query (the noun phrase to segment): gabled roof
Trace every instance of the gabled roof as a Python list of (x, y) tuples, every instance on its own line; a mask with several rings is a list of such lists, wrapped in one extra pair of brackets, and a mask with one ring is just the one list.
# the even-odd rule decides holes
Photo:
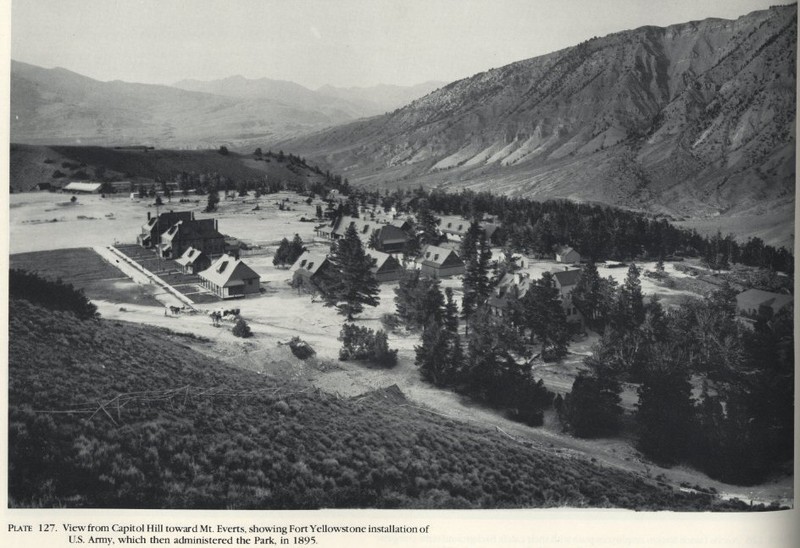
[(199, 250), (190, 246), (183, 254), (183, 255), (176, 260), (177, 263), (183, 266), (194, 264), (199, 258), (203, 256), (203, 253)]
[(64, 186), (63, 190), (77, 191), (88, 192), (99, 192), (100, 188), (102, 187), (102, 183), (80, 182), (71, 182)]
[(177, 222), (162, 234), (162, 239), (170, 241), (179, 236), (183, 239), (201, 239), (205, 240), (212, 239), (223, 239), (224, 237), (215, 227), (214, 219), (204, 219), (202, 220), (182, 220)]
[(145, 231), (149, 231), (158, 224), (160, 228), (164, 228), (165, 230), (180, 221), (191, 221), (194, 219), (192, 211), (180, 211), (178, 212), (170, 211), (162, 213), (159, 215), (150, 217), (146, 223), (142, 227)]
[(369, 238), (372, 232), (380, 228), (381, 224), (380, 222), (368, 219), (353, 217), (341, 217), (334, 228), (333, 233), (343, 238), (348, 228), (352, 224), (355, 228), (359, 238)]
[(464, 264), (453, 250), (433, 245), (427, 245), (422, 252), (422, 263), (429, 266), (440, 267), (444, 265), (444, 264), (451, 255), (460, 263)]
[(199, 276), (213, 283), (218, 286), (225, 287), (244, 285), (244, 280), (251, 279), (260, 279), (260, 276), (240, 259), (236, 259), (230, 255), (224, 254), (211, 264), (209, 268), (199, 273)]
[(564, 255), (575, 251), (572, 247), (568, 246), (560, 246), (556, 247), (555, 252), (558, 255)]
[(581, 269), (572, 269), (574, 270), (560, 271), (553, 272), (553, 276), (560, 287), (570, 286), (577, 284), (579, 278), (581, 273)]
[(295, 262), (289, 270), (292, 271), (302, 270), (307, 272), (312, 276), (317, 273), (322, 266), (328, 261), (327, 254), (319, 251), (305, 251)]
[(383, 267), (387, 265), (396, 269), (402, 267), (392, 255), (371, 249), (368, 249), (364, 251), (371, 258), (375, 260), (375, 266), (372, 268), (373, 272), (379, 272)]
[(441, 216), (439, 226), (440, 230), (454, 232), (460, 234), (465, 234), (468, 230), (472, 222), (460, 216)]

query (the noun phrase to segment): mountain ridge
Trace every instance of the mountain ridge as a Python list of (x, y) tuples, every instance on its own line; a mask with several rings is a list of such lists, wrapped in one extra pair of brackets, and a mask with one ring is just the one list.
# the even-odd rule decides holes
[(708, 19), (663, 27), (647, 26), (592, 39), (572, 47), (486, 71), (452, 83), (393, 113), (270, 144), (291, 149), (346, 174), (352, 182), (375, 186), (423, 185), (456, 189), (466, 188), (539, 198), (564, 198), (602, 202), (685, 217), (707, 218), (754, 214), (763, 209), (779, 208), (785, 242), (792, 238), (795, 162), (796, 4), (753, 12), (736, 20)]

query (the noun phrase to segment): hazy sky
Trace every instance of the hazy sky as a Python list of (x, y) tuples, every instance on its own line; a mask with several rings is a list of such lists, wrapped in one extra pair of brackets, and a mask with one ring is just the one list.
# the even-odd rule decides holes
[(780, 2), (776, 0), (291, 0), (12, 0), (11, 58), (46, 67), (60, 66), (96, 79), (168, 84), (184, 78), (211, 79), (239, 74), (251, 78), (264, 77), (294, 81), (312, 88), (327, 84), (342, 86), (363, 86), (381, 83), (409, 85), (429, 80), (453, 81), (488, 69), (574, 45), (585, 39), (645, 25), (666, 25), (711, 17), (733, 18)]

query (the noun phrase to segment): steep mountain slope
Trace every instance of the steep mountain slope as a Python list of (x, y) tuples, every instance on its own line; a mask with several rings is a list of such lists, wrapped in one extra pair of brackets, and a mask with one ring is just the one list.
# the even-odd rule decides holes
[(223, 144), (235, 144), (266, 135), (285, 137), (354, 119), (352, 114), (332, 108), (319, 110), (266, 98), (242, 98), (187, 91), (165, 86), (137, 84), (118, 81), (100, 82), (60, 68), (48, 69), (11, 61), (11, 141), (20, 143), (124, 145), (129, 144), (182, 147), (205, 147)]
[(662, 28), (646, 27), (594, 39), (574, 47), (491, 70), (451, 84), (391, 114), (280, 143), (285, 148), (326, 162), (357, 182), (442, 185), (545, 198), (558, 197), (598, 201), (668, 213), (680, 218), (779, 212), (775, 222), (787, 224), (782, 237), (790, 236), (794, 194), (797, 7), (790, 5), (752, 13), (734, 21), (711, 19)]

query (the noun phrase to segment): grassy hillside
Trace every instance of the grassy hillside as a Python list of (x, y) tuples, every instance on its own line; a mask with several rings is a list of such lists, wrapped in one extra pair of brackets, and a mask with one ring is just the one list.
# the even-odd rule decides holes
[(47, 310), (12, 297), (10, 304), (9, 413), (9, 502), (16, 507), (314, 508), (321, 507), (497, 507), (606, 506), (645, 509), (730, 509), (744, 505), (720, 502), (708, 496), (680, 493), (624, 473), (520, 444), (497, 433), (450, 421), (408, 406), (401, 396), (341, 400), (300, 383), (232, 368), (193, 351), (189, 344), (205, 344), (191, 336), (111, 321), (80, 321), (68, 313)]
[[(107, 180), (151, 181), (157, 178), (172, 181), (178, 172), (217, 173), (234, 181), (249, 180), (263, 181), (265, 176), (270, 180), (293, 181), (301, 180), (314, 181), (319, 175), (304, 167), (286, 162), (278, 162), (276, 158), (265, 156), (266, 160), (257, 161), (250, 155), (243, 155), (232, 152), (224, 155), (215, 150), (168, 150), (120, 149), (91, 146), (48, 146), (12, 144), (10, 150), (10, 174), (11, 190), (16, 192), (32, 190), (37, 183), (59, 181), (66, 183), (82, 172), (92, 179), (97, 180), (98, 167)], [(64, 174), (63, 178), (52, 178), (56, 169)]]

